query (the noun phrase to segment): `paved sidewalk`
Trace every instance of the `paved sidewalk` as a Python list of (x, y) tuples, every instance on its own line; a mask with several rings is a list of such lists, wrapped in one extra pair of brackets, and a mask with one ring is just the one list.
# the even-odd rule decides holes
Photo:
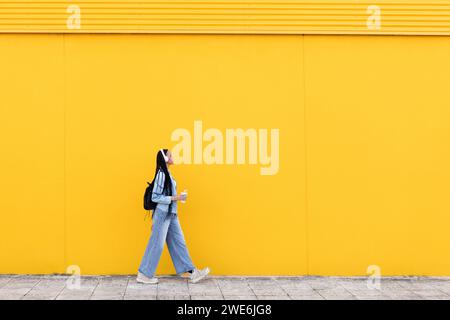
[(67, 275), (38, 276), (0, 275), (0, 300), (9, 299), (108, 299), (147, 299), (151, 300), (170, 299), (188, 300), (209, 299), (250, 299), (254, 300), (275, 299), (299, 300), (348, 299), (381, 299), (385, 300), (400, 299), (441, 299), (450, 300), (450, 277), (383, 277), (378, 288), (369, 288), (367, 277), (239, 277), (211, 276), (196, 284), (189, 283), (186, 277), (168, 276), (159, 277), (159, 283), (155, 285), (146, 285), (137, 283), (134, 276), (85, 276), (80, 279), (80, 287), (71, 289), (72, 283)]

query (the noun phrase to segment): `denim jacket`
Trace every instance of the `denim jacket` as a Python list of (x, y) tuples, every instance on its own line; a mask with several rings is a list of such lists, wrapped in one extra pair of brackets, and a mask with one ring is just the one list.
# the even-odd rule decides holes
[[(177, 201), (172, 201), (170, 196), (163, 194), (164, 184), (165, 180), (165, 176), (164, 172), (160, 169), (156, 175), (152, 195), (152, 201), (158, 204), (157, 205), (154, 211), (157, 209), (165, 212), (169, 212), (169, 204), (171, 208), (171, 213), (177, 213)], [(176, 195), (176, 182), (169, 170), (169, 174), (172, 182), (172, 195)]]

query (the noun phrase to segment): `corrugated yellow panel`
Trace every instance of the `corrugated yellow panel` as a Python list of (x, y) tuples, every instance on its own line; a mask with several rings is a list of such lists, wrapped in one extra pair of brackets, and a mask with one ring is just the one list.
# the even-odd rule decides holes
[(0, 2), (0, 32), (114, 33), (203, 33), (298, 34), (426, 34), (430, 35), (441, 34), (445, 35), (450, 34), (450, 0), (428, 2), (415, 0), (403, 1), (291, 1), (287, 0), (281, 1), (268, 0), (264, 1), (207, 1), (203, 0), (191, 1), (184, 0), (170, 1), (130, 1), (126, 0), (114, 1), (59, 0), (33, 1), (13, 0)]

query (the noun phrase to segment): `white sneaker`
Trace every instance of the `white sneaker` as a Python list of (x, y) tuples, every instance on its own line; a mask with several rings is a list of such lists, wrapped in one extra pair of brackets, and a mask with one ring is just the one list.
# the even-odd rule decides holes
[(143, 274), (144, 273), (138, 272), (137, 278), (137, 282), (147, 284), (157, 284), (158, 282), (158, 278), (154, 277), (150, 278)]
[(204, 268), (205, 269), (200, 270), (196, 268), (194, 270), (191, 274), (190, 277), (190, 281), (191, 283), (195, 283), (203, 279), (208, 275), (210, 271), (208, 267)]

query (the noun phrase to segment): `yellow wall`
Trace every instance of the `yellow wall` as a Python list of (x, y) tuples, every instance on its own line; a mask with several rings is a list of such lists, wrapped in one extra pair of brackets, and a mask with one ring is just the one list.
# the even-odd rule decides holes
[(44, 273), (64, 271), (65, 234), (64, 221), (64, 85), (63, 37), (59, 35), (36, 36), (28, 35), (15, 36), (0, 35), (0, 194), (0, 273)]
[[(368, 265), (379, 265), (383, 275), (450, 275), (449, 201), (450, 179), (450, 89), (450, 44), (445, 37), (242, 35), (15, 35), (1, 34), (0, 39), (0, 132), (1, 136), (0, 273), (64, 273), (68, 265), (79, 265), (83, 274), (127, 274), (136, 272), (150, 232), (150, 220), (143, 221), (142, 196), (147, 182), (153, 176), (156, 151), (161, 147), (175, 146), (170, 134), (177, 128), (187, 128), (193, 134), (193, 121), (202, 120), (204, 129), (251, 128), (280, 128), (280, 167), (277, 175), (260, 175), (260, 165), (177, 165), (172, 168), (180, 190), (189, 189), (189, 202), (179, 205), (179, 216), (194, 263), (200, 266), (209, 265), (214, 274), (365, 275)], [(174, 273), (166, 248), (157, 273)]]

